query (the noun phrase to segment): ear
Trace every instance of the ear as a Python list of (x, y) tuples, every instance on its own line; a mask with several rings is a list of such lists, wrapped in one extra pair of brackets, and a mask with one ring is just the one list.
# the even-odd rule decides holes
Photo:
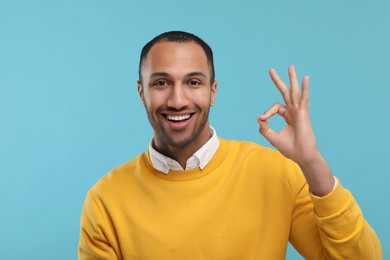
[(144, 96), (144, 92), (141, 81), (139, 80), (137, 80), (137, 86), (139, 95), (142, 102), (144, 106), (145, 108), (146, 106)]
[(211, 87), (211, 95), (210, 106), (214, 106), (216, 94), (218, 82), (219, 81), (215, 80), (214, 81)]

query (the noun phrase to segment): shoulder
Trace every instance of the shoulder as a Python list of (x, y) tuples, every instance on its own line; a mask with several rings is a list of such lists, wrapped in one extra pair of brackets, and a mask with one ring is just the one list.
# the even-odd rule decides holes
[(283, 160), (281, 161), (288, 160), (288, 159), (284, 157), (281, 153), (274, 149), (260, 145), (254, 142), (247, 141), (229, 140), (220, 139), (221, 143), (226, 145), (227, 146), (230, 153), (234, 153), (238, 156), (249, 158), (254, 157), (258, 159), (260, 157), (263, 159)]
[(300, 168), (295, 162), (285, 157), (278, 151), (272, 148), (260, 145), (254, 142), (231, 140), (225, 140), (221, 139), (221, 144), (228, 146), (228, 160), (233, 164), (237, 165), (241, 168), (247, 168), (250, 172), (259, 174), (262, 178), (267, 179), (268, 182), (279, 181), (283, 180), (290, 185), (295, 186), (297, 190), (305, 184), (305, 180)]
[(121, 190), (131, 187), (131, 184), (134, 184), (136, 178), (137, 172), (142, 171), (142, 169), (146, 169), (145, 162), (145, 157), (147, 156), (147, 152), (146, 152), (139, 155), (123, 164), (118, 166), (113, 169), (99, 180), (96, 183), (90, 190), (91, 195), (97, 197), (104, 196), (107, 194), (115, 194)]

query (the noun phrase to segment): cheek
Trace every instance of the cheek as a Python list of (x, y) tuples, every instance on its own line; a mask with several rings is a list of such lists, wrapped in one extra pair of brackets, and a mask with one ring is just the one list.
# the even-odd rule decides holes
[(204, 107), (209, 107), (211, 103), (212, 98), (211, 95), (210, 91), (205, 91), (192, 95), (192, 99), (196, 105)]
[(164, 95), (161, 93), (148, 93), (147, 97), (146, 95), (145, 98), (145, 103), (149, 111), (150, 110), (154, 110), (164, 105)]

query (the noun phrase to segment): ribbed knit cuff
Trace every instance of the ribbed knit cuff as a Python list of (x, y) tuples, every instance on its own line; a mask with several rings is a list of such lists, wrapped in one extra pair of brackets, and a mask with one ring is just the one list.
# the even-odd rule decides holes
[(333, 191), (327, 195), (323, 197), (316, 196), (310, 193), (311, 198), (313, 202), (315, 211), (318, 217), (325, 217), (333, 215), (341, 211), (349, 203), (350, 199), (350, 194), (348, 190), (344, 189), (337, 179), (337, 184)]

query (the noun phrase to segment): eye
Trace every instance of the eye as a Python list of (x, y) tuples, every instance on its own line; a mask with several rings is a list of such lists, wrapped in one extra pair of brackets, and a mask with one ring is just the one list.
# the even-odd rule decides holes
[(201, 82), (198, 80), (189, 80), (188, 83), (190, 86), (197, 86), (201, 85)]
[(158, 87), (162, 87), (169, 86), (169, 83), (167, 81), (163, 80), (159, 80), (157, 81), (152, 85)]

